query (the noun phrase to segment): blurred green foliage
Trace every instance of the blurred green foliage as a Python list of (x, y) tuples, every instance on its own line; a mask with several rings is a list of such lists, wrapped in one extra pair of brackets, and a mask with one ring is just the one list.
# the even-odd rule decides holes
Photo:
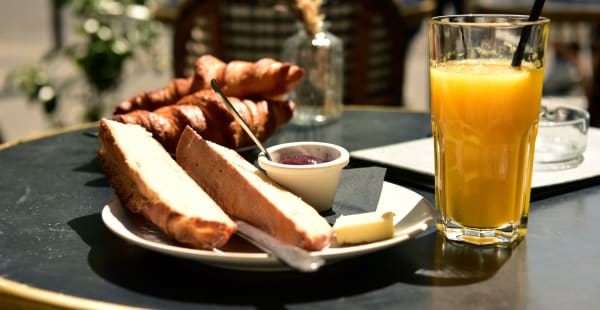
[(10, 72), (7, 78), (10, 84), (15, 85), (26, 97), (29, 102), (41, 104), (47, 115), (52, 116), (61, 102), (61, 97), (80, 77), (59, 80), (57, 69), (52, 66), (62, 59), (75, 66), (75, 72), (82, 75), (87, 83), (91, 95), (82, 118), (86, 121), (98, 120), (102, 116), (104, 103), (102, 101), (105, 94), (118, 88), (123, 79), (125, 64), (129, 61), (149, 61), (153, 68), (159, 69), (158, 55), (154, 46), (159, 34), (158, 29), (158, 22), (153, 19), (150, 8), (153, 4), (153, 0), (52, 0), (56, 10), (68, 12), (73, 16), (74, 26), (72, 33), (73, 42), (58, 46), (46, 53), (38, 63), (25, 65)]

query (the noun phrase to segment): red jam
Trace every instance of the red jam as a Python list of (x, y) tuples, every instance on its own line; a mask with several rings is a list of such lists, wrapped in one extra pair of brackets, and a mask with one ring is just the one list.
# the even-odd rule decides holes
[(291, 155), (293, 156), (286, 157), (279, 161), (281, 164), (296, 165), (312, 165), (326, 162), (326, 161), (317, 157), (312, 156), (308, 155)]

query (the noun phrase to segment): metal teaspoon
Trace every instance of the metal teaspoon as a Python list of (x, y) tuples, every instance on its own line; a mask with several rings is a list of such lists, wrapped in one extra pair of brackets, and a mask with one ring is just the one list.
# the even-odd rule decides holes
[(224, 101), (231, 110), (234, 116), (238, 122), (244, 130), (250, 137), (264, 155), (271, 161), (272, 159), (270, 155), (266, 149), (252, 131), (248, 125), (243, 119), (239, 113), (228, 99), (224, 94), (221, 89), (217, 84), (216, 79), (211, 79), (211, 85), (214, 91), (218, 93), (222, 97)]

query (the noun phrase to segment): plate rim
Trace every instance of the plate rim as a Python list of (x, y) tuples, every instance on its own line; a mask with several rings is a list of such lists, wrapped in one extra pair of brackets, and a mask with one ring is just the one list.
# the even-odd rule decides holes
[[(103, 206), (101, 213), (101, 218), (107, 228), (113, 233), (122, 239), (130, 242), (145, 249), (176, 257), (193, 260), (221, 268), (258, 271), (269, 271), (292, 270), (275, 257), (263, 252), (241, 252), (197, 249), (174, 245), (146, 239), (131, 231), (127, 226), (134, 225), (129, 219), (121, 220), (123, 216), (127, 217), (129, 211), (122, 205), (116, 196)], [(382, 192), (385, 190), (389, 191), (393, 190), (409, 192), (409, 194), (418, 196), (420, 200), (425, 201), (431, 210), (427, 216), (423, 216), (420, 222), (404, 227), (395, 227), (394, 237), (376, 242), (335, 248), (327, 247), (323, 250), (310, 252), (311, 255), (323, 258), (329, 264), (344, 259), (382, 250), (418, 236), (429, 228), (433, 222), (433, 208), (427, 200), (417, 193), (403, 186), (384, 181)], [(415, 203), (408, 211), (407, 214), (414, 210), (419, 203)], [(377, 208), (382, 204), (381, 199)]]

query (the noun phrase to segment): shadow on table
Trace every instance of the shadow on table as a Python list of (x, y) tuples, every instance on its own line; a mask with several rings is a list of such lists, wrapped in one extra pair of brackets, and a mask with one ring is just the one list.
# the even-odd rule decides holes
[(420, 243), (416, 247), (416, 251), (424, 251), (421, 253), (415, 253), (412, 257), (420, 257), (425, 259), (415, 262), (414, 267), (415, 271), (405, 282), (415, 284), (437, 286), (450, 286), (465, 285), (479, 282), (493, 277), (496, 273), (512, 255), (518, 244), (510, 247), (476, 246), (468, 244), (459, 243), (447, 240), (440, 232), (437, 231), (429, 235)]
[(456, 244), (446, 241), (439, 233), (435, 232), (407, 241), (395, 247), (375, 253), (326, 266), (318, 272), (306, 274), (294, 272), (257, 272), (235, 271), (211, 267), (194, 261), (181, 259), (146, 250), (126, 242), (114, 235), (103, 225), (100, 214), (93, 214), (72, 220), (68, 223), (90, 247), (88, 263), (96, 274), (119, 287), (126, 288), (123, 296), (111, 296), (113, 302), (127, 303), (132, 291), (154, 298), (167, 299), (169, 303), (251, 304), (259, 307), (279, 307), (287, 303), (311, 302), (361, 294), (394, 285), (443, 286), (465, 285), (482, 281), (492, 277), (511, 256), (512, 248), (476, 247)]

